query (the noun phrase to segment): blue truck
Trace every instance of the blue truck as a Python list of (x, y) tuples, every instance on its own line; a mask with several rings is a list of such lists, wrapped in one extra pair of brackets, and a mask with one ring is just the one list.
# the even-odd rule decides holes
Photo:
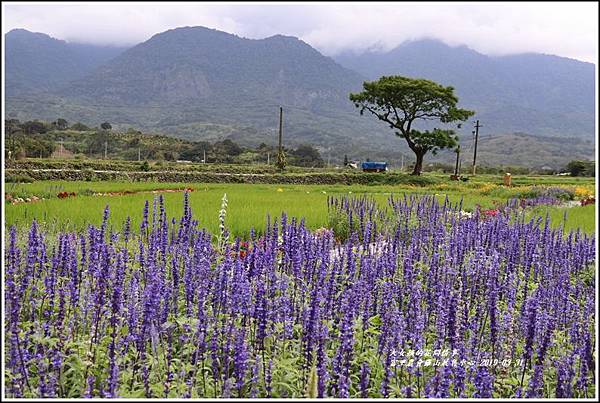
[(361, 167), (364, 172), (382, 172), (387, 171), (387, 163), (385, 162), (362, 162)]

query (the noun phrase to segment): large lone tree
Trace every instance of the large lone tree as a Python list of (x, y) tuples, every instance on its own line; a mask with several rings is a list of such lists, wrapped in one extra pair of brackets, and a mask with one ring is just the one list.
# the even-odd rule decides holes
[(363, 83), (364, 92), (350, 94), (350, 99), (360, 111), (361, 115), (366, 110), (390, 125), (397, 135), (404, 138), (407, 142), (409, 147), (416, 155), (416, 162), (412, 175), (421, 175), (424, 155), (431, 150), (434, 154), (440, 149), (456, 147), (458, 139), (454, 131), (449, 129), (438, 129), (419, 131), (412, 127), (419, 120), (437, 120), (443, 123), (466, 121), (475, 112), (457, 107), (458, 99), (454, 94), (454, 87), (445, 87), (432, 81), (424, 79), (416, 79), (399, 76), (384, 76), (376, 81)]

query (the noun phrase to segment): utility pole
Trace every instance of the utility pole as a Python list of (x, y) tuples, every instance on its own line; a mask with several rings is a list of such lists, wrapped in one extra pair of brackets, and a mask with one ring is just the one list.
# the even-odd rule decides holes
[(59, 158), (62, 158), (63, 150), (64, 149), (63, 142), (63, 138), (62, 140), (61, 138), (60, 143)]
[(105, 149), (104, 158), (106, 161), (107, 157), (107, 147), (108, 141), (105, 141)]
[(203, 164), (207, 163), (206, 162), (206, 151), (207, 150), (203, 149)]
[(12, 159), (11, 154), (11, 147), (14, 151), (14, 144), (12, 132), (12, 125), (7, 126), (5, 129), (9, 137), (11, 146), (9, 146), (8, 151), (8, 159)]
[(405, 171), (404, 170), (404, 154), (401, 154), (401, 172)]
[(141, 161), (141, 150), (138, 146), (138, 162)]
[(267, 156), (267, 165), (270, 165), (270, 154), (268, 151)]
[(277, 164), (278, 169), (282, 171), (285, 167), (286, 163), (285, 158), (285, 156), (283, 152), (282, 139), (283, 114), (283, 109), (280, 105), (279, 111), (280, 109), (279, 124), (279, 142), (277, 160), (276, 166)]
[(282, 107), (280, 107), (279, 126), (278, 151), (281, 155), (282, 151), (282, 116), (283, 112), (282, 111)]
[(473, 161), (473, 175), (477, 174), (476, 173), (476, 158), (477, 154), (478, 136), (479, 128), (482, 127), (479, 123), (479, 120), (476, 121), (476, 122), (474, 134), (475, 134), (474, 152)]
[[(14, 130), (15, 129), (11, 128), (11, 134), (12, 148), (12, 152), (15, 153), (16, 153), (15, 142), (15, 135)], [(14, 156), (13, 157), (14, 159)]]

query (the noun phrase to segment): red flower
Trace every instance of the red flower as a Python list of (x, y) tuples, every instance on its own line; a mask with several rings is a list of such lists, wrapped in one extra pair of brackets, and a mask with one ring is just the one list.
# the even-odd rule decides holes
[(491, 209), (487, 210), (483, 210), (482, 212), (485, 218), (486, 217), (493, 217), (497, 215), (498, 215), (499, 211), (498, 209)]
[(589, 196), (586, 198), (581, 200), (580, 202), (581, 206), (585, 206), (587, 205), (594, 204), (595, 202), (595, 197), (591, 196)]

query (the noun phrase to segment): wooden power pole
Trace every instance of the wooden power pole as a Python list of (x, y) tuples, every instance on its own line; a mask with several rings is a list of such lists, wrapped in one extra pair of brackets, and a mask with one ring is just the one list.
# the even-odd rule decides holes
[(282, 107), (280, 107), (279, 124), (279, 129), (278, 148), (278, 152), (281, 153), (282, 153), (282, 122), (283, 122), (282, 118), (283, 110), (282, 112)]
[(283, 115), (283, 109), (281, 106), (279, 109), (280, 112), (279, 117), (279, 142), (278, 149), (277, 162), (277, 166), (279, 170), (283, 170), (284, 169), (286, 164), (285, 157), (283, 150), (282, 141), (282, 137)]
[(476, 173), (476, 160), (477, 154), (478, 136), (479, 128), (482, 127), (479, 123), (479, 120), (476, 121), (474, 135), (475, 133), (474, 148), (473, 164), (472, 171), (473, 175), (477, 174)]

